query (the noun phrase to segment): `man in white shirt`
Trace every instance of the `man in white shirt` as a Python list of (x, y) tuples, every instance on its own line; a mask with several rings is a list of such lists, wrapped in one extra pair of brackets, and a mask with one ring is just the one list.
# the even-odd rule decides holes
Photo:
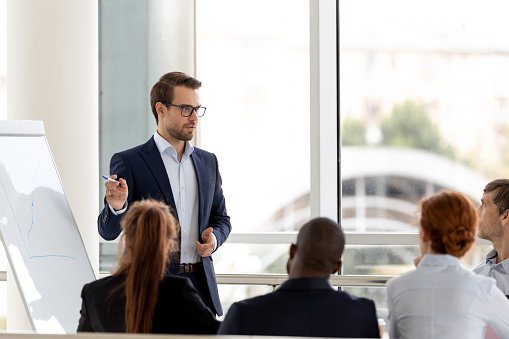
[(488, 240), (492, 242), (494, 248), (486, 255), (486, 260), (477, 266), (473, 271), (478, 274), (496, 279), (497, 286), (506, 296), (509, 295), (509, 179), (496, 179), (487, 184), (484, 189), (481, 204), (477, 209), (479, 216), (479, 224), (477, 234), (479, 238)]
[(110, 166), (110, 180), (105, 183), (106, 192), (105, 205), (98, 219), (98, 231), (105, 240), (113, 240), (121, 233), (120, 222), (125, 212), (134, 201), (151, 198), (162, 201), (169, 205), (180, 225), (180, 251), (170, 256), (169, 272), (189, 278), (207, 306), (218, 315), (222, 314), (211, 254), (228, 239), (231, 228), (230, 219), (226, 210), (217, 160), (214, 154), (193, 146), (190, 142), (196, 129), (199, 117), (203, 116), (207, 108), (201, 106), (198, 89), (202, 86), (200, 81), (182, 72), (171, 72), (162, 76), (152, 89), (150, 95), (150, 103), (157, 126), (155, 133), (146, 143), (125, 151), (114, 154), (111, 159)]

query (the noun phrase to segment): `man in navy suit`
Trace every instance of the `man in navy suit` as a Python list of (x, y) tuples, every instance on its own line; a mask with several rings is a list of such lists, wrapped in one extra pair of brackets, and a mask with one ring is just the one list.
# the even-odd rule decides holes
[(109, 181), (105, 183), (106, 190), (105, 205), (98, 218), (98, 231), (105, 240), (113, 240), (121, 233), (120, 222), (125, 212), (134, 201), (149, 198), (165, 201), (171, 207), (180, 225), (180, 252), (171, 255), (169, 273), (184, 276), (189, 278), (207, 306), (218, 315), (222, 315), (222, 309), (219, 298), (211, 254), (225, 242), (231, 230), (230, 218), (227, 214), (222, 188), (222, 183), (215, 155), (191, 145), (190, 141), (193, 137), (199, 118), (207, 111), (200, 103), (198, 89), (202, 86), (200, 81), (184, 73), (178, 72), (171, 72), (162, 76), (152, 89), (150, 95), (150, 103), (157, 125), (157, 130), (147, 143), (113, 155), (110, 164), (110, 177), (119, 181)]
[(334, 290), (328, 282), (329, 274), (336, 273), (340, 268), (342, 263), (340, 259), (344, 248), (345, 240), (344, 233), (335, 221), (325, 218), (316, 218), (304, 225), (298, 235), (297, 244), (291, 244), (288, 264), (289, 280), (283, 283), (275, 292), (238, 302), (232, 304), (217, 334), (287, 336), (318, 337), (343, 337), (380, 338), (375, 305), (372, 300), (355, 297), (345, 292)]

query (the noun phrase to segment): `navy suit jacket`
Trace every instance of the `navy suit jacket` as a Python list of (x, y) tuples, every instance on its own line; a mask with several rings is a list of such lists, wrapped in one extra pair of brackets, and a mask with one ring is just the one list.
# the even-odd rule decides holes
[[(154, 311), (152, 333), (187, 334), (216, 334), (219, 324), (213, 313), (205, 305), (191, 283), (189, 279), (174, 276), (164, 277), (159, 286), (157, 303)], [(125, 309), (126, 303), (123, 285), (124, 277), (113, 275), (85, 285), (82, 290), (82, 302), (81, 315), (78, 326), (77, 332), (125, 332)]]
[[(169, 179), (162, 159), (153, 137), (144, 144), (122, 152), (114, 154), (110, 163), (110, 173), (126, 180), (128, 187), (128, 208), (135, 201), (147, 198), (151, 198), (162, 201), (171, 206), (178, 221), (178, 217), (175, 207), (175, 203)], [(200, 234), (209, 227), (213, 227), (213, 232), (216, 238), (218, 248), (225, 242), (229, 235), (231, 230), (230, 218), (227, 214), (222, 188), (222, 181), (219, 173), (217, 160), (214, 154), (195, 147), (191, 156), (197, 177), (199, 196), (199, 212), (198, 221)], [(98, 218), (98, 231), (105, 240), (115, 240), (121, 232), (120, 222), (124, 214), (117, 216), (113, 214), (105, 200), (105, 205)], [(202, 258), (207, 283), (216, 312), (219, 316), (223, 313), (219, 298), (215, 274), (212, 261), (212, 256)], [(172, 265), (171, 273), (178, 276), (178, 265)]]
[(327, 279), (313, 279), (291, 279), (282, 284), (276, 291), (268, 294), (234, 303), (228, 311), (219, 329), (218, 334), (247, 335), (289, 336), (317, 337), (380, 338), (377, 316), (374, 302), (369, 299), (355, 297), (345, 292), (334, 290), (330, 285)]

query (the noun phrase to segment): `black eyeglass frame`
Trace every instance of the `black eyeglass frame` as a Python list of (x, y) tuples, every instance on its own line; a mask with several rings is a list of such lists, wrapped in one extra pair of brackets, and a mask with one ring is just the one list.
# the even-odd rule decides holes
[[(165, 106), (170, 106), (177, 107), (181, 109), (181, 116), (186, 117), (192, 116), (193, 112), (196, 112), (197, 117), (203, 117), (206, 111), (206, 107), (201, 106), (197, 107), (195, 107), (188, 105), (179, 105), (169, 104), (164, 103)], [(192, 108), (191, 113), (190, 111), (189, 115), (184, 115), (183, 111), (184, 109), (185, 108)], [(198, 114), (199, 110), (199, 109), (203, 109), (203, 113), (200, 115)]]

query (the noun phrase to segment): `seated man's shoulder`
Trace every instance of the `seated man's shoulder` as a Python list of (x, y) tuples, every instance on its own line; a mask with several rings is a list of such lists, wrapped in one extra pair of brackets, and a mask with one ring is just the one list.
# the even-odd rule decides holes
[(360, 297), (353, 295), (343, 291), (334, 291), (334, 295), (336, 296), (337, 301), (342, 303), (344, 304), (348, 304), (349, 307), (375, 307), (375, 305), (374, 301), (368, 298)]

